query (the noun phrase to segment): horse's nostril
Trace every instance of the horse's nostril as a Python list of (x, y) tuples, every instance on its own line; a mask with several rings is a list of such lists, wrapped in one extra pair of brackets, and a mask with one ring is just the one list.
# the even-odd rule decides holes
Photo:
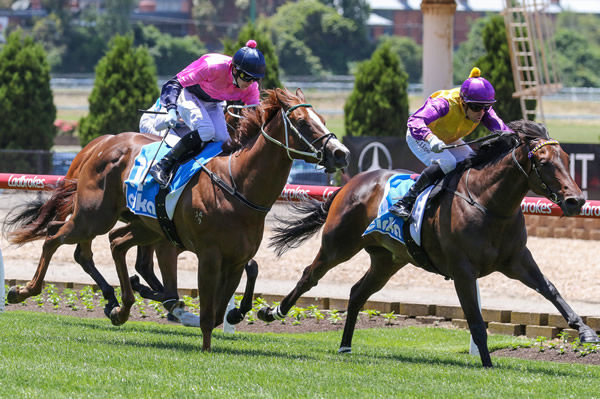
[(340, 150), (336, 150), (334, 153), (335, 165), (338, 167), (346, 167), (348, 164), (348, 154), (346, 151)]
[(565, 208), (565, 214), (567, 214), (567, 216), (574, 215), (578, 214), (581, 210), (586, 201), (584, 198), (580, 197), (569, 197), (564, 200)]

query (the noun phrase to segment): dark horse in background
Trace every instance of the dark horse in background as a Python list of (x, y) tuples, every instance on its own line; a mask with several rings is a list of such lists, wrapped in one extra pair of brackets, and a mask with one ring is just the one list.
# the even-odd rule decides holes
[[(568, 157), (557, 142), (549, 139), (546, 129), (541, 125), (526, 121), (516, 121), (509, 124), (515, 133), (501, 135), (481, 148), (443, 181), (444, 189), (430, 200), (425, 211), (422, 230), (422, 245), (433, 266), (432, 271), (452, 279), (474, 341), (478, 348), (483, 366), (492, 367), (487, 344), (486, 327), (478, 306), (476, 280), (497, 271), (534, 289), (554, 304), (571, 328), (578, 329), (581, 342), (598, 342), (598, 337), (568, 305), (551, 282), (543, 275), (526, 245), (527, 237), (525, 222), (520, 205), (529, 190), (548, 198), (560, 206), (565, 216), (577, 216), (585, 202), (581, 191), (569, 174)], [(415, 263), (404, 245), (388, 236), (376, 232), (363, 236), (363, 232), (376, 216), (386, 182), (396, 172), (388, 170), (375, 170), (356, 175), (324, 203), (308, 203), (300, 211), (306, 215), (300, 220), (284, 222), (271, 241), (280, 255), (289, 248), (296, 246), (323, 227), (321, 247), (314, 260), (304, 271), (294, 290), (287, 295), (275, 309), (263, 308), (258, 315), (262, 320), (269, 321), (285, 316), (301, 295), (317, 284), (327, 271), (352, 257), (363, 248), (370, 256), (371, 264), (367, 272), (351, 289), (340, 352), (350, 352), (353, 333), (358, 313), (370, 296), (382, 288), (395, 272), (410, 262)]]
[[(294, 158), (323, 165), (330, 171), (346, 166), (349, 152), (325, 126), (322, 118), (305, 102), (303, 93), (298, 89), (295, 95), (286, 90), (276, 89), (266, 91), (266, 97), (256, 109), (246, 111), (236, 133), (224, 148), (224, 153), (208, 161), (207, 168), (215, 174), (198, 173), (191, 178), (180, 198), (174, 213), (173, 220), (185, 249), (195, 253), (198, 260), (198, 287), (200, 302), (200, 325), (203, 337), (203, 350), (210, 350), (212, 330), (222, 322), (227, 305), (239, 283), (245, 267), (258, 250), (263, 235), (266, 213), (278, 198), (285, 185)], [(154, 246), (163, 279), (165, 294), (176, 296), (177, 284), (176, 263), (163, 261), (163, 251), (172, 260), (172, 245), (165, 237), (156, 219), (132, 214), (126, 206), (124, 183), (142, 146), (161, 138), (137, 133), (124, 133), (95, 139), (83, 150), (89, 156), (77, 161), (79, 169), (54, 190), (49, 200), (25, 210), (11, 219), (10, 224), (15, 228), (9, 235), (11, 242), (18, 244), (45, 237), (41, 256), (35, 276), (25, 287), (11, 287), (8, 298), (13, 304), (40, 293), (44, 276), (53, 254), (62, 244), (77, 244), (76, 255), (83, 263), (92, 262), (91, 242), (96, 236), (109, 232), (110, 245), (122, 292), (122, 305), (114, 304), (108, 315), (115, 326), (127, 321), (134, 298), (126, 263), (126, 252), (133, 246)], [(232, 190), (215, 183), (217, 177), (228, 183)], [(123, 225), (115, 227), (117, 220), (125, 221)]]

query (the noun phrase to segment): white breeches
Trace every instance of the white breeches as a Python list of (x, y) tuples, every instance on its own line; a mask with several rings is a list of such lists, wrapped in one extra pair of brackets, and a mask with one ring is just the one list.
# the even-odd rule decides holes
[(185, 87), (180, 94), (177, 101), (177, 111), (180, 118), (184, 124), (173, 129), (158, 130), (164, 122), (166, 118), (166, 109), (160, 105), (159, 99), (148, 111), (160, 111), (165, 112), (165, 114), (156, 114), (146, 113), (141, 117), (139, 126), (140, 132), (145, 133), (154, 134), (162, 137), (167, 133), (181, 137), (192, 131), (197, 130), (200, 137), (203, 141), (227, 141), (229, 137), (225, 120), (223, 102), (205, 102), (192, 95)]
[[(416, 140), (407, 129), (406, 141), (408, 146), (416, 157), (427, 166), (433, 163), (438, 163), (445, 174), (447, 174), (456, 168), (456, 164), (470, 156), (474, 151), (467, 145), (462, 146), (445, 150), (440, 153), (436, 153), (432, 151), (428, 142), (424, 140)], [(464, 140), (460, 139), (452, 143), (448, 143), (451, 145), (456, 144), (463, 144)]]

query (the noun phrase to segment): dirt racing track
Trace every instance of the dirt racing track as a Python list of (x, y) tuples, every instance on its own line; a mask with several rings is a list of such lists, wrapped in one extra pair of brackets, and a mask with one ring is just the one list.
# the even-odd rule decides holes
[[(529, 236), (528, 246), (546, 277), (553, 283), (577, 313), (586, 317), (589, 326), (600, 332), (600, 261), (598, 257), (598, 240)], [(531, 289), (498, 273), (479, 279), (483, 315), (491, 333), (552, 337), (567, 326), (551, 303)], [(418, 317), (425, 321), (452, 319), (457, 326), (466, 326), (452, 282), (408, 264), (397, 273), (381, 291), (372, 296), (366, 308)], [(262, 244), (255, 258), (260, 266), (255, 293), (271, 302), (280, 299), (291, 290), (318, 250), (320, 237), (314, 237), (299, 248), (291, 250), (278, 260), (267, 245), (275, 215), (286, 212), (285, 204), (277, 204), (269, 216)], [(360, 279), (369, 266), (369, 258), (364, 251), (349, 261), (334, 268), (310, 291), (299, 301), (298, 305), (315, 304), (322, 308), (345, 309), (351, 286)], [(41, 251), (41, 241), (27, 244), (19, 248), (8, 244), (4, 235), (0, 241), (5, 268), (5, 277), (8, 285), (21, 284), (31, 279), (36, 269)], [(45, 280), (58, 286), (73, 285), (92, 285), (93, 281), (73, 259), (74, 246), (66, 245), (60, 248), (53, 257)], [(196, 259), (192, 253), (180, 254), (178, 284), (183, 293), (195, 296), (197, 291)], [(111, 284), (119, 285), (109, 248), (107, 236), (100, 236), (93, 243), (95, 263)], [(2, 220), (10, 209), (39, 193), (5, 190), (0, 193), (0, 216)], [(134, 273), (135, 251), (129, 251), (128, 260), (130, 274)], [(562, 220), (568, 225), (566, 218), (551, 217), (554, 230)], [(244, 277), (237, 291), (243, 292), (245, 281)]]

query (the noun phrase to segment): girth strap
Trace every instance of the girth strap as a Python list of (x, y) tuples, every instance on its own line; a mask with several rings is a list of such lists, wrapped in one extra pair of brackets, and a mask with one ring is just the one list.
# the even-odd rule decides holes
[(155, 198), (156, 210), (157, 219), (162, 231), (172, 244), (179, 248), (184, 249), (184, 245), (178, 235), (176, 229), (174, 222), (169, 218), (167, 213), (165, 203), (166, 197), (169, 192), (169, 188), (163, 188), (161, 187), (158, 192)]

